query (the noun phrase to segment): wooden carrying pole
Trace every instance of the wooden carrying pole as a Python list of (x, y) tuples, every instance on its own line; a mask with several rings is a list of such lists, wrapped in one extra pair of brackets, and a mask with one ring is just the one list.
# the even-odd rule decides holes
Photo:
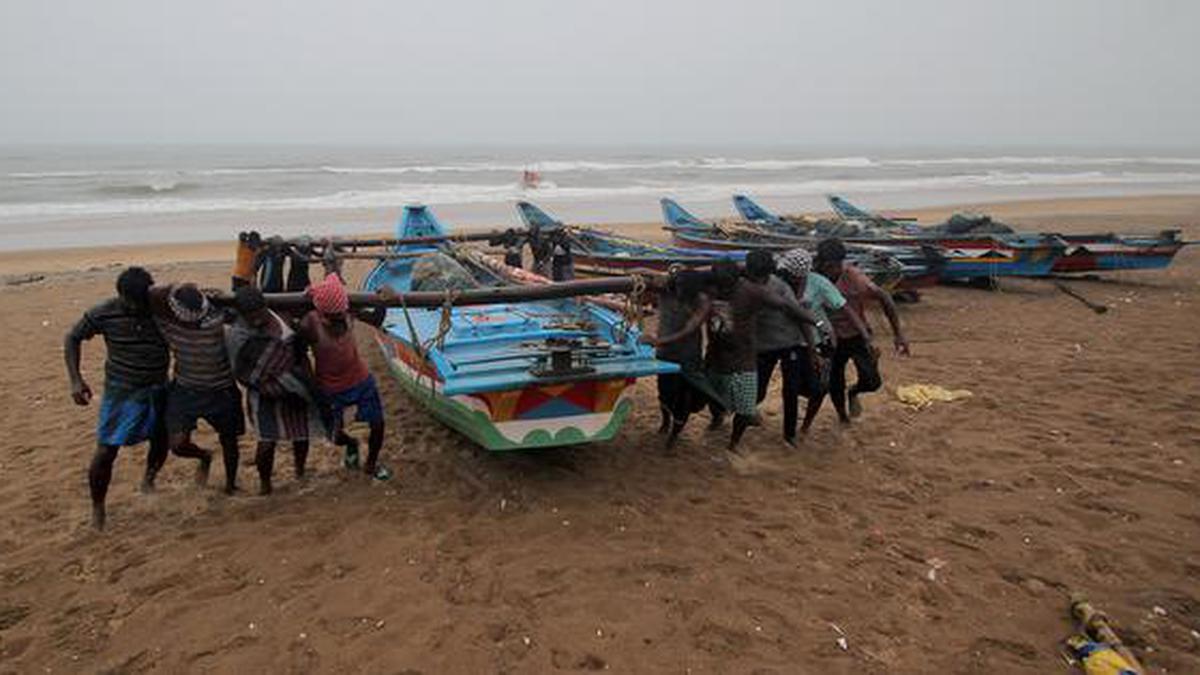
[[(349, 294), (351, 307), (440, 307), (448, 303), (454, 306), (497, 304), (545, 300), (614, 293), (627, 293), (642, 285), (639, 277), (613, 277), (615, 278), (573, 281), (532, 286), (507, 286), (457, 291), (431, 291), (400, 293), (386, 296), (374, 293), (354, 292)], [(305, 292), (264, 294), (267, 303), (270, 308), (291, 311), (312, 308), (311, 299)], [(234, 301), (233, 293), (223, 293), (212, 299), (218, 304), (233, 306)]]
[[(428, 251), (417, 251), (395, 252), (388, 251), (378, 252), (334, 251), (331, 257), (337, 260), (394, 260), (420, 258), (429, 255)], [(320, 263), (327, 259), (321, 256), (311, 256), (306, 259), (311, 263)]]
[(514, 235), (523, 236), (528, 234), (528, 230), (520, 229), (498, 231), (473, 232), (436, 236), (397, 238), (335, 238), (327, 240), (315, 239), (287, 239), (285, 243), (296, 245), (306, 245), (316, 248), (324, 248), (327, 244), (336, 249), (372, 248), (408, 245), (433, 244), (448, 242), (471, 242), (501, 240), (508, 236)]

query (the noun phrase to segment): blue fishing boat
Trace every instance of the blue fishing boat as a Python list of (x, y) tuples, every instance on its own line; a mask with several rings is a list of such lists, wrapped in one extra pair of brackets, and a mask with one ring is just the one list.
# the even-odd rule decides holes
[[(760, 223), (738, 222), (706, 222), (693, 215), (672, 199), (665, 198), (660, 201), (665, 221), (676, 242), (682, 247), (707, 247), (711, 249), (744, 251), (757, 249), (778, 252), (794, 248), (814, 248), (817, 242), (808, 226), (801, 227), (791, 223), (775, 227)], [(894, 291), (909, 291), (936, 284), (945, 263), (945, 256), (936, 247), (905, 245), (889, 242), (851, 243), (848, 247), (849, 259), (872, 278), (880, 287)]]
[[(529, 202), (519, 202), (517, 206), (523, 220), (530, 229), (559, 229), (566, 233), (571, 245), (577, 273), (589, 276), (605, 276), (624, 275), (645, 271), (665, 273), (673, 267), (698, 268), (710, 267), (716, 260), (727, 259), (742, 263), (748, 252), (746, 248), (715, 248), (709, 249), (662, 245), (591, 228), (563, 224)], [(881, 287), (894, 289), (908, 278), (909, 268), (894, 256), (895, 247), (855, 246), (850, 251), (851, 259)], [(811, 239), (784, 247), (789, 248), (811, 244)], [(773, 252), (784, 248), (772, 248)]]
[[(394, 376), (404, 390), (441, 421), (489, 450), (548, 447), (605, 440), (615, 435), (632, 409), (631, 388), (639, 377), (677, 371), (677, 365), (656, 360), (652, 348), (638, 343), (639, 332), (631, 317), (587, 301), (570, 298), (460, 307), (390, 309), (375, 337)], [(511, 282), (496, 270), (504, 266), (479, 264), (475, 253), (448, 245), (406, 244), (394, 250), (395, 255), (380, 261), (363, 282), (364, 290), (373, 291), (386, 286), (398, 292), (441, 291), (449, 298), (462, 290), (506, 285)], [(447, 230), (425, 206), (407, 206), (398, 228), (400, 239), (446, 236)]]
[[(1153, 234), (1124, 234), (1108, 233), (1086, 234), (1057, 234), (1066, 246), (1064, 252), (1055, 262), (1051, 271), (1055, 273), (1077, 273), (1111, 271), (1160, 269), (1168, 267), (1176, 255), (1188, 243), (1181, 239), (1181, 229), (1166, 229)], [(885, 231), (925, 235), (979, 233), (999, 234), (1005, 236), (1015, 233), (1013, 228), (985, 215), (956, 214), (942, 224), (924, 227), (917, 226), (914, 221), (886, 217), (861, 209), (839, 196), (831, 195), (828, 200), (835, 213), (848, 223), (862, 224)], [(1042, 235), (1024, 234), (1027, 237)]]
[[(1019, 276), (1036, 277), (1048, 275), (1067, 251), (1067, 243), (1058, 235), (978, 232), (961, 233), (914, 231), (910, 224), (894, 221), (888, 227), (880, 226), (874, 221), (852, 220), (844, 216), (849, 212), (839, 203), (835, 209), (843, 220), (835, 221), (816, 220), (809, 231), (809, 237), (839, 237), (851, 243), (926, 247), (935, 245), (946, 260), (940, 274), (944, 280), (981, 279), (1002, 276)], [(733, 204), (750, 225), (770, 229), (772, 222), (797, 222), (774, 215), (745, 195), (737, 195)], [(846, 202), (845, 207), (854, 208)]]
[(691, 268), (711, 266), (715, 260), (728, 259), (740, 262), (745, 258), (745, 251), (685, 248), (648, 242), (593, 228), (565, 224), (530, 202), (520, 201), (515, 205), (522, 220), (531, 231), (544, 231), (560, 230), (566, 233), (570, 244), (576, 272), (586, 276), (600, 276), (623, 275), (641, 271), (666, 272), (675, 265)]

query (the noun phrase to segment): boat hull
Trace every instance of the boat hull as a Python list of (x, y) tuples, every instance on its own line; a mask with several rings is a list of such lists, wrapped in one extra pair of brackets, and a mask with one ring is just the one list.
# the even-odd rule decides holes
[[(1052, 272), (1063, 251), (1061, 244), (1051, 242), (1019, 246), (1007, 246), (1000, 240), (991, 238), (963, 239), (905, 238), (881, 238), (846, 239), (848, 243), (907, 246), (936, 245), (946, 257), (945, 266), (937, 277), (942, 280), (982, 278), (1001, 276), (1046, 276)], [(757, 248), (774, 251), (785, 250), (797, 245), (790, 241), (760, 241), (742, 242), (730, 239), (721, 239), (675, 230), (673, 234), (674, 241), (681, 247), (693, 247), (733, 249)], [(929, 283), (924, 277), (915, 283)]]
[[(901, 265), (899, 269), (877, 269), (871, 277), (884, 290), (895, 291), (917, 290), (937, 285), (943, 277), (942, 271), (944, 262), (940, 257), (935, 261), (931, 261), (923, 254), (915, 256), (906, 263), (893, 255)], [(797, 238), (774, 240), (765, 239), (749, 241), (711, 237), (698, 233), (674, 229), (673, 240), (680, 248), (728, 252), (744, 252), (755, 249), (782, 252), (802, 244)], [(872, 241), (870, 248), (885, 248), (893, 243)], [(803, 244), (812, 245), (813, 238), (805, 238)]]
[(1063, 236), (1068, 245), (1066, 253), (1056, 262), (1053, 271), (1057, 273), (1079, 273), (1109, 271), (1162, 269), (1168, 267), (1184, 244), (1176, 239), (1140, 240), (1118, 237), (1075, 235)]
[(704, 249), (693, 247), (685, 249), (637, 240), (587, 228), (570, 228), (576, 273), (592, 276), (626, 275), (643, 271), (666, 273), (671, 267), (700, 268), (709, 267), (718, 259), (744, 260), (745, 252), (731, 249)]
[(418, 355), (406, 342), (395, 338), (383, 330), (375, 330), (375, 338), (394, 378), (409, 397), (427, 409), (438, 420), (490, 451), (556, 447), (609, 440), (615, 436), (632, 409), (631, 391), (636, 379), (623, 377), (599, 380), (593, 379), (526, 386), (521, 388), (452, 395), (446, 395), (431, 363)]
[[(999, 238), (933, 238), (921, 237), (913, 238), (897, 237), (884, 240), (887, 244), (907, 246), (937, 245), (946, 258), (945, 265), (941, 272), (941, 278), (945, 280), (985, 278), (1003, 276), (1037, 277), (1049, 275), (1062, 254), (1064, 246), (1052, 240), (1034, 244), (1009, 245)], [(880, 243), (879, 239), (848, 239), (851, 243)]]
[[(679, 365), (655, 359), (653, 348), (642, 343), (636, 317), (616, 311), (601, 303), (573, 298), (542, 299), (526, 293), (510, 293), (508, 301), (460, 307), (451, 302), (458, 288), (542, 285), (547, 280), (448, 244), (436, 247), (415, 244), (399, 247), (404, 256), (381, 260), (362, 282), (364, 290), (377, 291), (385, 287), (403, 294), (419, 284), (445, 293), (446, 304), (438, 308), (390, 307), (374, 337), (397, 383), (434, 417), (490, 451), (552, 447), (612, 439), (632, 409), (631, 387), (639, 377), (678, 372)], [(406, 206), (398, 231), (400, 238), (447, 235), (448, 229), (423, 205)]]

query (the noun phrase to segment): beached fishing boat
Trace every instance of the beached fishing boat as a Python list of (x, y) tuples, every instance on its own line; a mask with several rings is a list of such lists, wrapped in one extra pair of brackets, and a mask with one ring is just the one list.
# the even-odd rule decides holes
[[(639, 332), (631, 318), (592, 302), (566, 298), (465, 307), (392, 308), (375, 336), (392, 373), (405, 391), (443, 422), (489, 450), (546, 447), (612, 439), (634, 405), (628, 393), (638, 377), (676, 371), (677, 365), (655, 360), (652, 348), (638, 343)], [(471, 255), (456, 256), (452, 245), (405, 244), (394, 249), (405, 256), (381, 260), (364, 281), (363, 290), (374, 291), (386, 285), (395, 291), (443, 291), (448, 299), (465, 289), (506, 285), (510, 282), (492, 266), (477, 264)], [(446, 229), (425, 206), (406, 206), (399, 228), (399, 238), (446, 236)]]
[[(1066, 243), (1064, 253), (1056, 260), (1052, 268), (1053, 273), (1076, 273), (1129, 270), (1161, 269), (1168, 267), (1176, 255), (1188, 243), (1181, 239), (1181, 229), (1167, 229), (1151, 235), (1115, 233), (1056, 235)], [(1014, 233), (1013, 228), (987, 216), (957, 214), (943, 224), (918, 228), (913, 221), (903, 221), (878, 215), (860, 208), (838, 196), (832, 194), (827, 198), (835, 213), (845, 221), (893, 232), (915, 233), (925, 235), (941, 233)]]
[[(836, 236), (853, 243), (910, 246), (936, 246), (945, 259), (940, 276), (946, 280), (981, 279), (1003, 276), (1021, 276), (1038, 277), (1050, 274), (1056, 263), (1066, 252), (1067, 243), (1056, 235), (1034, 234), (948, 234), (940, 232), (912, 232), (911, 228), (901, 223), (896, 223), (894, 227), (872, 227), (844, 221), (832, 224), (822, 221), (809, 232), (812, 237)], [(769, 218), (783, 220), (744, 195), (740, 195), (733, 203), (743, 217), (755, 216), (757, 224), (769, 227)]]
[[(566, 233), (571, 244), (576, 273), (587, 276), (608, 276), (629, 274), (640, 271), (666, 272), (673, 267), (700, 268), (710, 267), (716, 260), (725, 259), (743, 262), (747, 252), (746, 248), (710, 249), (662, 245), (591, 228), (567, 225), (551, 217), (538, 207), (528, 202), (519, 202), (517, 206), (522, 219), (530, 230), (560, 229)], [(858, 246), (850, 251), (851, 259), (881, 287), (894, 289), (907, 284), (909, 271), (903, 263), (895, 258), (893, 249), (888, 247)], [(773, 252), (810, 244), (811, 239), (781, 248), (772, 248)]]
[(1092, 235), (1059, 235), (1067, 242), (1067, 251), (1056, 263), (1053, 271), (1064, 273), (1162, 269), (1169, 266), (1178, 252), (1189, 243), (1181, 239), (1181, 229), (1161, 230), (1157, 235), (1100, 234)]
[(565, 224), (530, 202), (520, 201), (516, 205), (520, 217), (530, 231), (562, 230), (568, 235), (576, 273), (585, 276), (604, 276), (623, 275), (639, 271), (667, 272), (674, 265), (691, 268), (708, 267), (716, 260), (724, 258), (741, 262), (745, 257), (745, 251), (729, 250), (708, 250), (662, 245), (591, 228)]
[[(724, 223), (701, 221), (673, 200), (665, 198), (660, 201), (665, 221), (676, 243), (683, 247), (706, 247), (710, 250), (733, 250), (742, 251), (758, 249), (779, 252), (798, 247), (813, 249), (818, 239), (802, 229), (794, 233), (746, 222)], [(893, 244), (889, 242), (869, 242), (865, 243), (851, 243), (848, 247), (848, 259), (869, 275), (881, 287), (894, 291), (909, 291), (936, 284), (940, 278), (946, 257), (936, 247)]]

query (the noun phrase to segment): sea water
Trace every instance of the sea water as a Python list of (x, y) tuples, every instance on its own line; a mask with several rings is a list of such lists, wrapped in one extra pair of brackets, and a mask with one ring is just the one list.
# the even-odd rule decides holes
[[(703, 217), (731, 216), (730, 194), (744, 191), (778, 212), (825, 211), (825, 194), (840, 194), (867, 208), (891, 208), (1028, 198), (1200, 192), (1200, 152), (1054, 151), (995, 149), (911, 149), (743, 147), (592, 147), (130, 146), (0, 146), (0, 250), (126, 243), (223, 239), (250, 227), (288, 235), (389, 231), (403, 204), (429, 204), (450, 225), (467, 228), (519, 225), (512, 202), (528, 198), (569, 222), (608, 223), (656, 221), (659, 197), (672, 196)], [(542, 180), (536, 187), (521, 184), (523, 170), (539, 171)]]

